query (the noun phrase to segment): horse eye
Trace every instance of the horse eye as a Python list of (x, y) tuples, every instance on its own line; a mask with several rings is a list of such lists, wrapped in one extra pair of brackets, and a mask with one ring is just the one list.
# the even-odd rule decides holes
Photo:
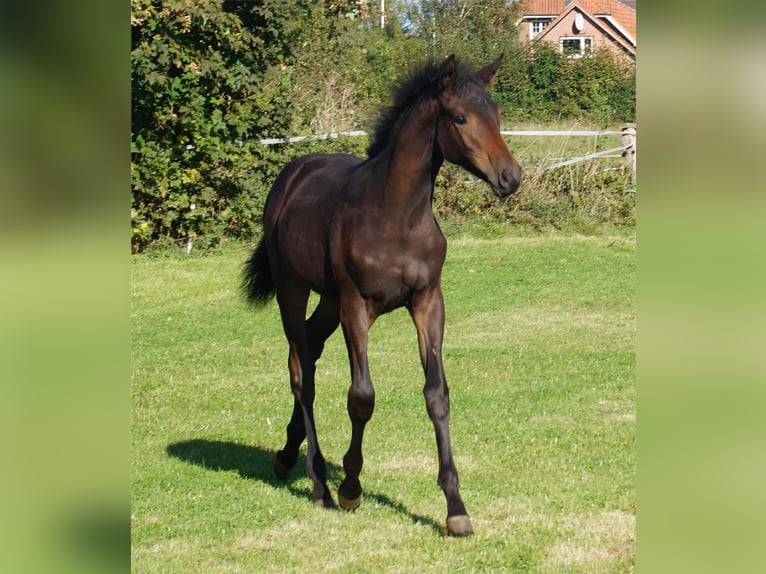
[(456, 114), (453, 118), (454, 123), (460, 125), (467, 123), (466, 117), (460, 114)]

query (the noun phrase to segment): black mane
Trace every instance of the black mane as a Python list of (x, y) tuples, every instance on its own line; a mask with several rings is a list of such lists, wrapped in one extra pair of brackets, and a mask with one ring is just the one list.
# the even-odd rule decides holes
[[(375, 125), (370, 143), (367, 149), (367, 154), (370, 159), (378, 155), (387, 145), (401, 116), (423, 95), (436, 90), (443, 64), (428, 60), (426, 63), (413, 67), (408, 74), (395, 85), (392, 91), (394, 104), (382, 110)], [(474, 71), (471, 67), (456, 60), (456, 67), (455, 88), (474, 80)]]

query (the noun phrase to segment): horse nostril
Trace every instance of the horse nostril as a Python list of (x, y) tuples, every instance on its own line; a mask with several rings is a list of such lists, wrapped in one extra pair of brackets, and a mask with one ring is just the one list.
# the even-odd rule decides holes
[(514, 170), (510, 168), (505, 168), (501, 171), (500, 178), (500, 186), (507, 194), (513, 193), (519, 186), (521, 178), (520, 167), (518, 170), (518, 174), (514, 173)]
[(506, 190), (512, 189), (513, 185), (513, 178), (508, 169), (503, 169), (501, 173), (501, 183), (502, 187)]

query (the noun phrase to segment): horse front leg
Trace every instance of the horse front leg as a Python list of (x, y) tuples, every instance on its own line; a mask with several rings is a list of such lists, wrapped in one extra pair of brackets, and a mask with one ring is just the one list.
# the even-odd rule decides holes
[(343, 459), (343, 465), (346, 475), (338, 490), (338, 500), (341, 507), (350, 510), (358, 509), (362, 498), (362, 490), (359, 478), (363, 465), (362, 445), (365, 426), (372, 416), (375, 403), (375, 395), (370, 376), (367, 353), (368, 332), (372, 323), (363, 300), (359, 298), (350, 303), (347, 301), (341, 304), (341, 322), (347, 346), (351, 371), (351, 385), (348, 393), (347, 408), (352, 425), (352, 434), (350, 446)]
[(449, 426), (449, 393), (443, 368), (442, 347), (444, 328), (444, 303), (441, 288), (438, 286), (431, 290), (415, 294), (410, 303), (409, 309), (417, 329), (420, 354), (425, 376), (424, 394), (428, 412), (435, 429), (439, 463), (438, 482), (444, 492), (447, 502), (447, 533), (454, 536), (465, 536), (473, 534), (471, 522), (459, 493), (459, 480), (452, 453)]

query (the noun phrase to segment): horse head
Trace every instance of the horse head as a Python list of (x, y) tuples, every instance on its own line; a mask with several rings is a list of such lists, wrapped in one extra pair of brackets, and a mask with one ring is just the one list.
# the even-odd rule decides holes
[(517, 191), (521, 181), (521, 167), (509, 150), (500, 132), (500, 108), (487, 94), (486, 88), (490, 86), (503, 59), (503, 55), (474, 73), (466, 76), (460, 73), (455, 57), (451, 55), (446, 59), (441, 68), (437, 92), (439, 115), (437, 126), (437, 143), (442, 154), (446, 160), (460, 166), (489, 184), (495, 196), (505, 197)]

